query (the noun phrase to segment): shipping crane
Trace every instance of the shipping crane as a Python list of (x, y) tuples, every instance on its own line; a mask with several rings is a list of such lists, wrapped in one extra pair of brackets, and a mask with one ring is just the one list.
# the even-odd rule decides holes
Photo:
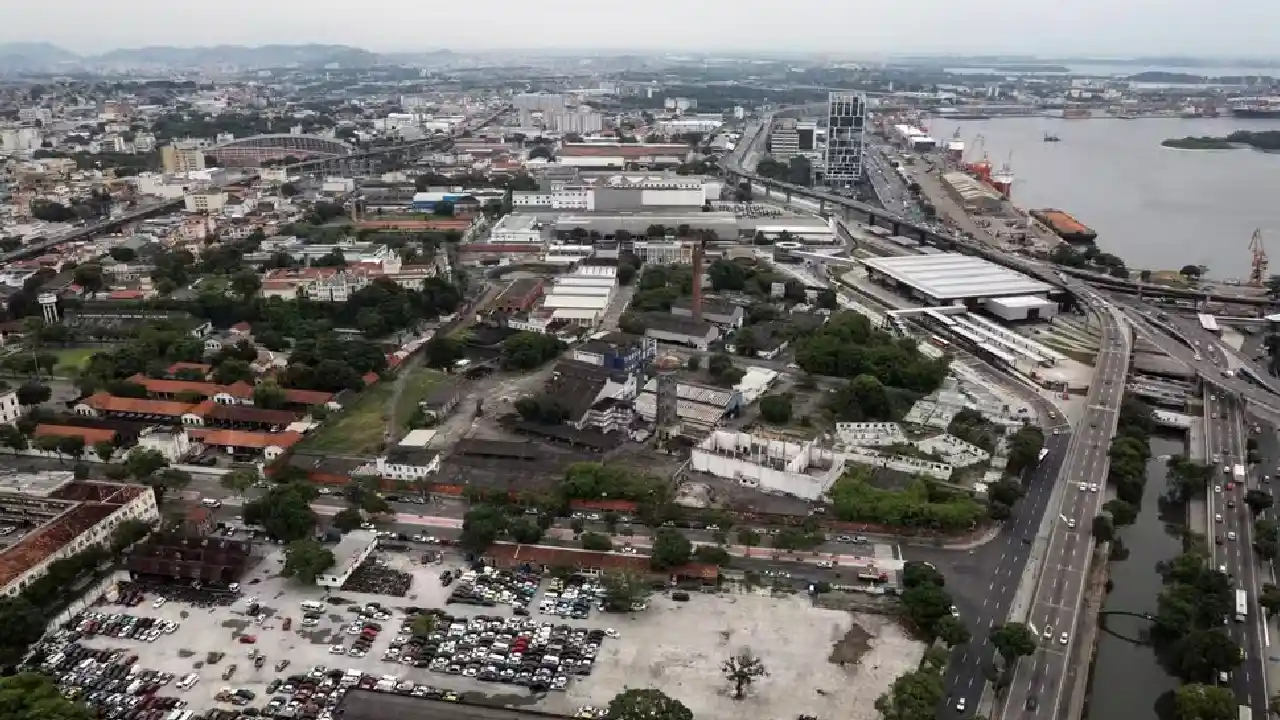
[(1253, 234), (1249, 245), (1249, 249), (1252, 255), (1249, 285), (1256, 287), (1261, 287), (1267, 282), (1269, 262), (1263, 244), (1261, 230), (1257, 228)]

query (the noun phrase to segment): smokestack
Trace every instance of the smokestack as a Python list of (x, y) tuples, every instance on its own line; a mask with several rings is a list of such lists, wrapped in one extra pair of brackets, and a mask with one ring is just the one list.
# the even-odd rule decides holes
[(692, 296), (692, 319), (696, 322), (702, 321), (702, 281), (704, 240), (698, 239), (693, 249), (693, 273)]

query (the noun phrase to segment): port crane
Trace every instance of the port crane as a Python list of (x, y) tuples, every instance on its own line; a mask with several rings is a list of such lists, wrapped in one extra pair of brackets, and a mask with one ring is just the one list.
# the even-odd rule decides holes
[(1260, 287), (1267, 283), (1269, 263), (1263, 243), (1261, 229), (1256, 229), (1252, 235), (1249, 247), (1252, 257), (1249, 284), (1255, 287)]

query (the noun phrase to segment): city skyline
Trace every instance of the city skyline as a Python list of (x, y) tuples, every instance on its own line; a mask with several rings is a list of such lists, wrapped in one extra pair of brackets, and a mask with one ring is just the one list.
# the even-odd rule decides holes
[(1274, 56), (1271, 28), (1280, 23), (1280, 5), (1229, 0), (1215, 8), (1222, 17), (1232, 17), (1230, 26), (1204, 22), (1204, 6), (1192, 0), (1171, 0), (1153, 22), (1150, 5), (1136, 0), (1081, 0), (1067, 5), (1017, 0), (980, 0), (959, 11), (947, 0), (918, 0), (906, 6), (834, 7), (826, 0), (794, 0), (784, 6), (762, 0), (706, 0), (693, 4), (669, 0), (653, 0), (638, 13), (604, 13), (585, 7), (581, 0), (550, 0), (535, 6), (504, 0), (493, 0), (480, 20), (459, 16), (440, 17), (407, 0), (370, 0), (357, 7), (362, 22), (352, 22), (350, 7), (284, 0), (272, 3), (231, 0), (212, 5), (189, 5), (149, 0), (131, 2), (128, 20), (122, 20), (118, 6), (75, 0), (50, 0), (10, 8), (0, 29), (0, 42), (48, 42), (73, 52), (91, 54), (115, 49), (160, 46), (299, 44), (343, 44), (379, 52), (531, 50), (644, 50), (666, 52), (748, 51), (829, 54), (866, 57), (911, 54), (1030, 54), (1062, 57), (1167, 55), (1241, 58)]

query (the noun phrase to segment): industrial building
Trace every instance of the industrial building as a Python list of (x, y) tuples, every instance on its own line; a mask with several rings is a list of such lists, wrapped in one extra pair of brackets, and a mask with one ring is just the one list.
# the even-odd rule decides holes
[(554, 221), (554, 229), (557, 235), (570, 232), (578, 228), (590, 232), (594, 231), (604, 236), (613, 236), (620, 230), (625, 230), (636, 238), (645, 237), (649, 226), (660, 225), (673, 231), (682, 225), (688, 226), (691, 231), (714, 231), (718, 237), (729, 241), (740, 238), (740, 222), (733, 212), (710, 212), (692, 211), (685, 212), (574, 213), (562, 215)]
[(825, 159), (825, 183), (834, 187), (848, 187), (862, 177), (867, 103), (865, 94), (833, 92), (829, 94), (827, 110), (828, 135)]
[(331, 549), (335, 559), (334, 565), (327, 571), (316, 578), (316, 585), (331, 590), (336, 590), (342, 587), (356, 570), (377, 548), (378, 536), (371, 531), (357, 530), (345, 534), (337, 545)]
[(702, 208), (706, 202), (718, 200), (723, 182), (716, 178), (694, 175), (684, 176), (669, 172), (652, 172), (594, 173), (575, 171), (564, 177), (549, 171), (542, 173), (543, 190), (514, 192), (512, 198), (513, 207), (596, 212), (643, 210), (647, 208)]
[(446, 202), (454, 205), (474, 200), (468, 193), (445, 191), (435, 191), (433, 192), (419, 192), (414, 194), (411, 203), (412, 211), (432, 213), (440, 203)]
[[(675, 388), (676, 406), (675, 410), (680, 426), (681, 434), (687, 437), (703, 438), (716, 427), (722, 419), (740, 412), (744, 402), (742, 393), (735, 389), (727, 389), (701, 384), (678, 381)], [(654, 423), (658, 415), (658, 378), (653, 378), (646, 383), (634, 402), (634, 410), (645, 422)]]
[(941, 178), (944, 189), (966, 212), (977, 214), (992, 212), (998, 212), (1002, 206), (1003, 196), (993, 188), (962, 172), (954, 171), (944, 173)]
[(27, 532), (14, 542), (0, 550), (0, 594), (14, 596), (46, 573), (52, 563), (75, 555), (91, 547), (109, 543), (116, 528), (127, 519), (151, 523), (159, 519), (159, 515), (154, 493), (146, 486), (100, 482), (74, 481), (72, 472), (11, 473), (0, 477), (0, 524), (23, 529)]
[(712, 433), (692, 451), (690, 463), (694, 470), (737, 481), (742, 486), (761, 491), (792, 496), (811, 501), (820, 499), (842, 474), (845, 464), (844, 456), (818, 446), (816, 441), (793, 442), (741, 433), (717, 431)]
[(928, 151), (937, 147), (938, 141), (919, 128), (904, 124), (894, 125), (893, 131), (894, 141), (907, 149), (917, 151)]
[(567, 321), (577, 325), (593, 326), (598, 323), (617, 291), (616, 267), (591, 266), (590, 272), (578, 272), (556, 278), (553, 285), (543, 299), (542, 308), (551, 312), (551, 320)]
[(686, 162), (692, 150), (685, 144), (666, 144), (622, 143), (613, 144), (593, 143), (565, 143), (557, 154), (557, 162), (563, 165), (580, 168), (617, 169), (621, 170), (632, 169), (673, 168)]
[(1034, 309), (1042, 319), (1050, 306), (1057, 306), (1046, 298), (1054, 288), (1048, 284), (981, 258), (956, 253), (858, 258), (873, 279), (893, 287), (899, 291), (932, 305), (964, 305), (974, 307), (992, 298), (1033, 298), (1039, 302), (1030, 300), (999, 303), (994, 306), (1008, 312), (1015, 312), (1021, 302), (1029, 317)]

